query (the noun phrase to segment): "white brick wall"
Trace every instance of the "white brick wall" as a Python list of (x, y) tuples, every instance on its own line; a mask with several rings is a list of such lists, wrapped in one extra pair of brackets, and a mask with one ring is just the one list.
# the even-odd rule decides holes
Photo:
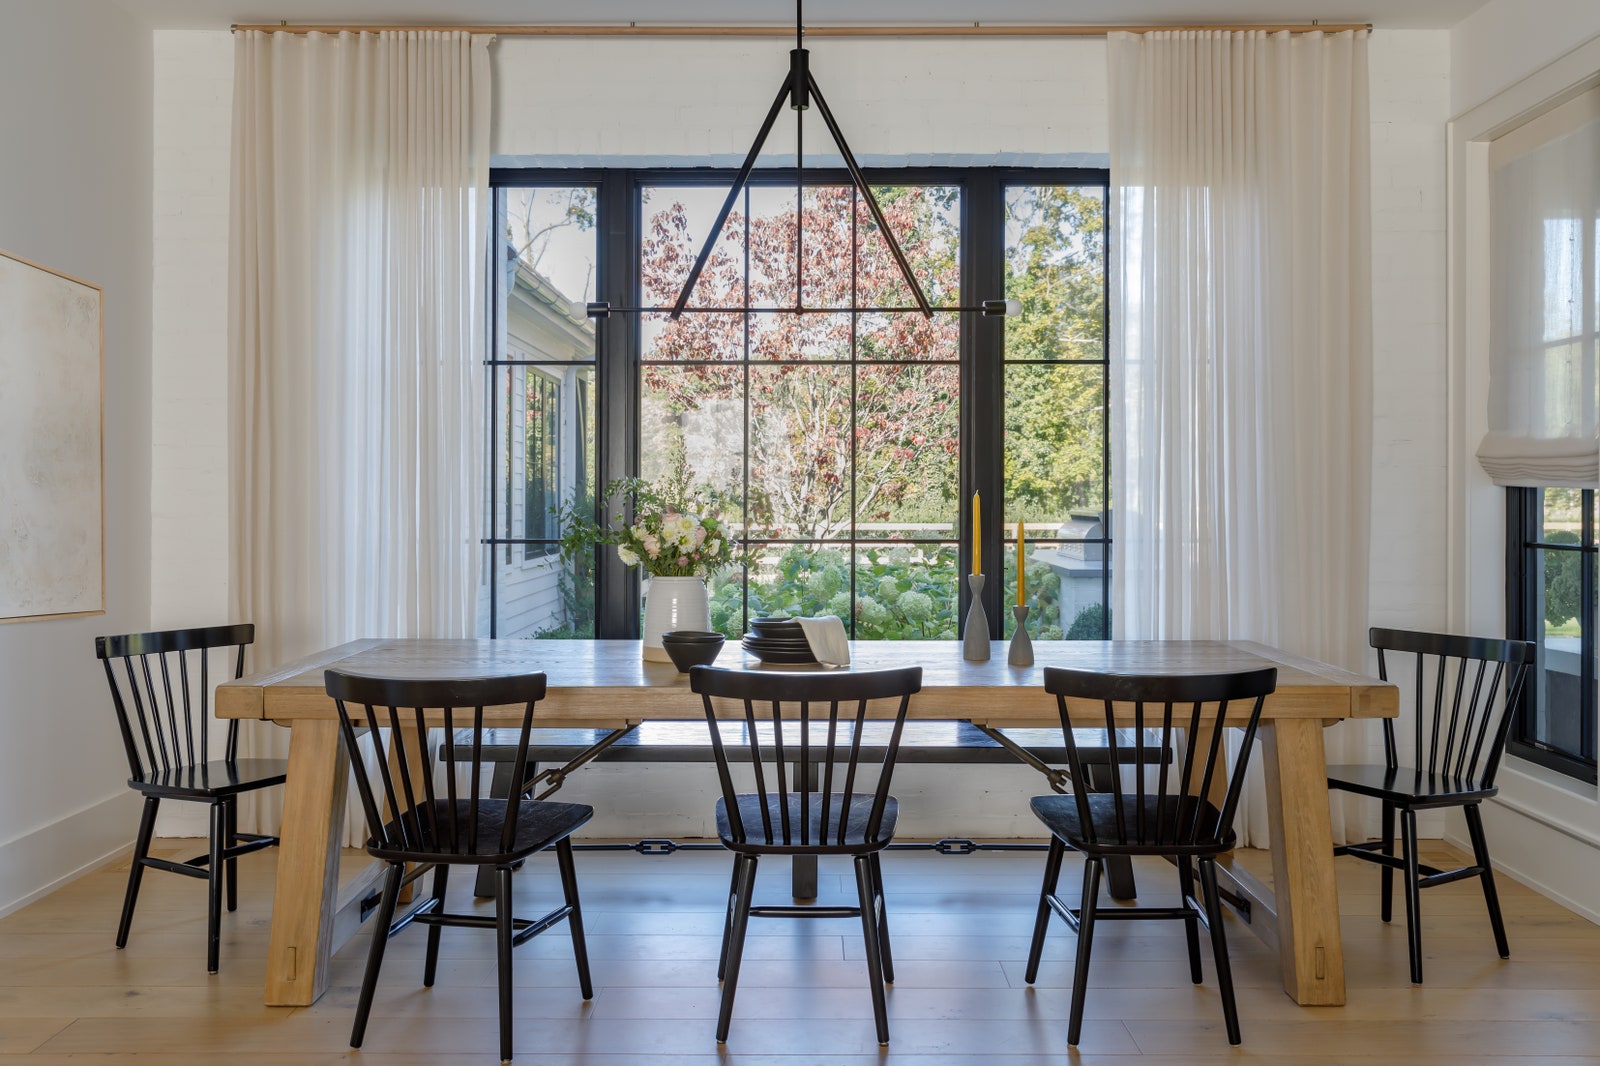
[(1369, 593), (1371, 622), (1382, 625), (1442, 626), (1446, 620), (1445, 544), (1446, 540), (1446, 122), (1449, 116), (1450, 74), (1449, 34), (1442, 31), (1389, 31), (1372, 34), (1369, 46), (1372, 140), (1373, 353), (1374, 357), (1373, 517)]
[(229, 623), (227, 382), (229, 189), (233, 46), (230, 32), (155, 32), (153, 346), (152, 625), (158, 628)]

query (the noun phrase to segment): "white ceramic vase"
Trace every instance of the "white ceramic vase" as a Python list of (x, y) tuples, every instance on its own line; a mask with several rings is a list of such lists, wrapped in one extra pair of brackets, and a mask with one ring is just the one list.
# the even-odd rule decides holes
[(681, 630), (710, 631), (708, 592), (704, 580), (696, 577), (650, 577), (644, 589), (645, 602), (643, 625), (643, 659), (661, 663), (672, 661), (663, 648), (661, 637), (663, 633)]

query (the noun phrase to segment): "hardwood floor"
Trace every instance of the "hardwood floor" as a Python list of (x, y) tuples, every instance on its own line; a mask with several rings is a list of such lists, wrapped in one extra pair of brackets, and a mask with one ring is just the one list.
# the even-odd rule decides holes
[[(1404, 920), (1378, 921), (1378, 871), (1364, 864), (1338, 862), (1349, 993), (1345, 1008), (1299, 1008), (1281, 991), (1277, 960), (1231, 916), (1228, 928), (1244, 1041), (1238, 1050), (1227, 1046), (1206, 938), (1205, 985), (1189, 984), (1181, 924), (1105, 923), (1097, 933), (1083, 1042), (1076, 1053), (1064, 1044), (1075, 939), (1061, 922), (1053, 925), (1037, 986), (1022, 981), (1043, 853), (999, 853), (957, 857), (891, 852), (884, 859), (897, 981), (889, 994), (893, 1043), (879, 1054), (857, 920), (759, 921), (752, 924), (729, 1043), (720, 1050), (712, 1037), (719, 995), (715, 971), (730, 859), (719, 852), (686, 852), (664, 857), (579, 852), (578, 863), (596, 995), (582, 1003), (564, 928), (537, 938), (515, 952), (517, 1062), (547, 1066), (918, 1063), (922, 1066), (1010, 1066), (1048, 1062), (1177, 1064), (1230, 1060), (1294, 1063), (1565, 1066), (1600, 1062), (1600, 928), (1504, 877), (1499, 881), (1514, 957), (1498, 959), (1477, 886), (1464, 881), (1423, 893), (1426, 986), (1408, 983)], [(239, 912), (224, 917), (221, 974), (205, 974), (203, 883), (149, 873), (127, 950), (112, 945), (127, 865), (101, 870), (0, 922), (0, 1064), (346, 1064), (497, 1063), (492, 935), (474, 930), (446, 929), (436, 987), (420, 985), (425, 930), (409, 927), (390, 944), (364, 1050), (352, 1053), (347, 1042), (367, 943), (359, 936), (335, 957), (329, 992), (310, 1009), (266, 1008), (261, 1003), (275, 852), (244, 858)], [(552, 857), (517, 875), (525, 913), (541, 911), (560, 893)], [(1163, 862), (1146, 860), (1136, 867), (1148, 903), (1175, 896), (1176, 875)], [(787, 864), (769, 860), (758, 883), (758, 901), (779, 901), (787, 887)], [(848, 866), (822, 865), (823, 902), (854, 896)], [(471, 877), (456, 876), (451, 906), (470, 906)], [(1268, 856), (1257, 851), (1240, 860), (1265, 880)], [(1080, 883), (1071, 857), (1061, 885)], [(366, 858), (350, 852), (347, 870)]]

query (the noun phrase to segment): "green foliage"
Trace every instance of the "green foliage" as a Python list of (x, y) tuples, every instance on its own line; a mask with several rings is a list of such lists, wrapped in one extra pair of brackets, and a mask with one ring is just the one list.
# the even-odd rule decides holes
[(736, 558), (729, 529), (716, 515), (724, 506), (721, 496), (714, 489), (693, 487), (693, 474), (682, 454), (683, 442), (679, 439), (667, 467), (669, 473), (655, 484), (639, 478), (620, 478), (608, 485), (604, 496), (616, 506), (611, 518), (602, 524), (582, 498), (555, 509), (561, 535), (562, 556), (570, 560), (600, 544), (614, 544), (624, 565), (639, 565), (651, 576), (705, 576)]
[[(1548, 551), (1544, 551), (1544, 606), (1545, 620), (1550, 627), (1559, 627), (1578, 617), (1581, 611), (1581, 553), (1572, 551)], [(1580, 544), (1579, 533), (1567, 530), (1551, 530), (1544, 535), (1545, 542), (1555, 544)]]
[(1102, 422), (1105, 399), (1100, 365), (1047, 365), (1047, 360), (1100, 360), (1105, 357), (1104, 306), (1104, 202), (1098, 190), (1046, 186), (1014, 191), (1008, 204), (1008, 225), (1015, 233), (1005, 264), (1006, 295), (1022, 302), (1023, 315), (1006, 319), (1006, 358), (1040, 364), (1006, 368), (1005, 478), (1007, 515), (1062, 516), (1069, 510), (1102, 508)]
[(533, 638), (572, 639), (592, 639), (595, 635), (595, 602), (594, 555), (592, 551), (582, 551), (576, 557), (570, 558), (559, 572), (558, 587), (564, 621), (561, 625), (547, 627), (535, 632)]
[(1102, 640), (1110, 638), (1110, 620), (1109, 613), (1101, 603), (1091, 603), (1080, 610), (1065, 634), (1065, 640)]

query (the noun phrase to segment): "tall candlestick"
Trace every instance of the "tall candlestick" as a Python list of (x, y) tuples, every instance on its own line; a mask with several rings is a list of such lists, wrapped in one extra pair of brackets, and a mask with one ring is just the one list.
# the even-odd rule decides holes
[(977, 575), (981, 574), (981, 507), (980, 495), (976, 490), (973, 495), (972, 516), (973, 529), (972, 546), (972, 574)]
[(1017, 549), (1017, 564), (1016, 601), (1018, 606), (1026, 605), (1025, 592), (1025, 541), (1024, 524), (1020, 519), (1017, 523), (1017, 533), (1016, 537)]

